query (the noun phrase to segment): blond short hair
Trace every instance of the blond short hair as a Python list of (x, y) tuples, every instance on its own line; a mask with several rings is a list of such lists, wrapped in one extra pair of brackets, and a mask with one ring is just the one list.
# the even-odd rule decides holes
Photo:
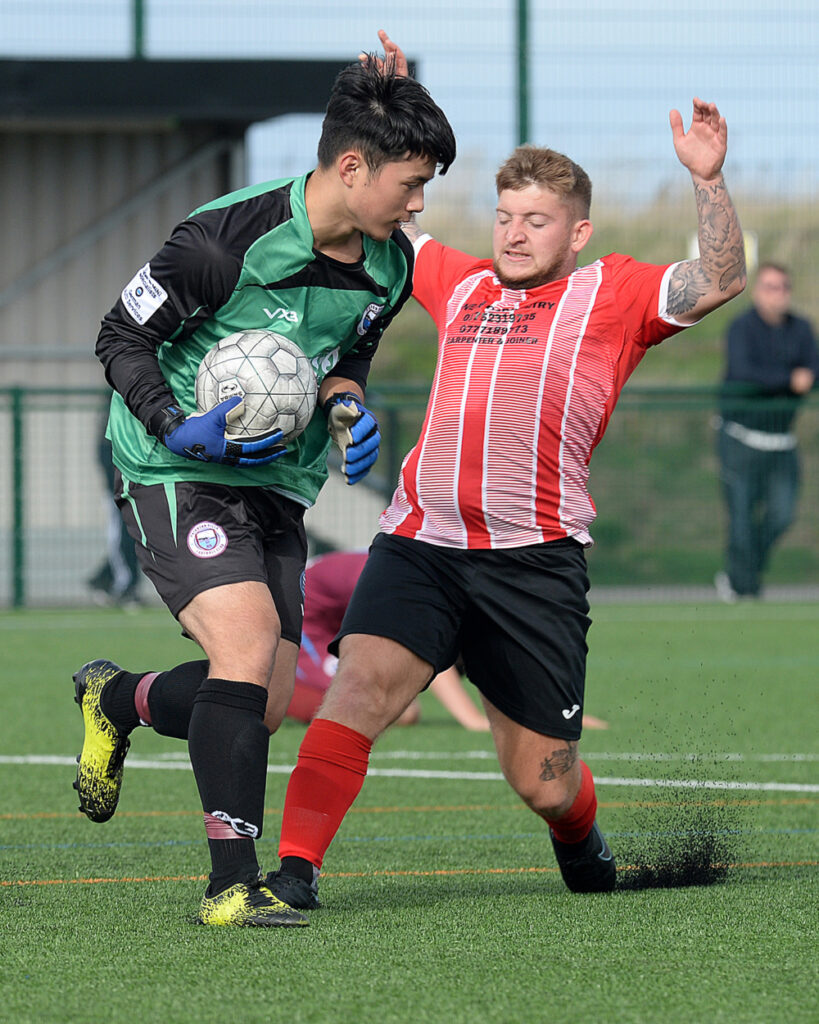
[(588, 218), (590, 210), (592, 187), (590, 179), (584, 170), (566, 156), (550, 149), (527, 144), (517, 147), (496, 173), (496, 187), (498, 195), (505, 190), (519, 191), (533, 185), (549, 190), (567, 202), (574, 203), (580, 219)]

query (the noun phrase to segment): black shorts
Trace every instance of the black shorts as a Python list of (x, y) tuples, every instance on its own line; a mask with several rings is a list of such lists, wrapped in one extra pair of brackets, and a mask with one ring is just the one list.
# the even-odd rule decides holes
[(175, 618), (194, 596), (216, 586), (249, 581), (263, 582), (269, 588), (280, 618), (283, 638), (299, 644), (301, 636), (307, 544), (303, 521), (305, 507), (267, 488), (237, 487), (191, 482), (145, 485), (128, 482), (125, 487), (120, 474), (116, 473), (115, 498), (129, 533), (134, 540), (141, 567)]
[(583, 547), (572, 539), (504, 550), (467, 550), (444, 547), (381, 533), (375, 539), (338, 634), (328, 649), (337, 655), (340, 638), (355, 633), (390, 637), (430, 663), (437, 674), (462, 656), (467, 676), (493, 705), (518, 724), (545, 735), (574, 740), (581, 734), (588, 627), (588, 581)]

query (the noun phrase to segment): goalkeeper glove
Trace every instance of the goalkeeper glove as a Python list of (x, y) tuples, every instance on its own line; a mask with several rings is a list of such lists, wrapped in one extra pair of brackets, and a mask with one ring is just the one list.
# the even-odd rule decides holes
[(378, 458), (381, 437), (375, 416), (362, 405), (360, 400), (355, 394), (345, 392), (333, 394), (322, 407), (328, 420), (328, 431), (343, 455), (342, 470), (350, 486), (359, 482), (369, 471)]
[(286, 446), (281, 443), (282, 431), (276, 431), (267, 437), (247, 440), (227, 439), (224, 432), (231, 413), (244, 399), (237, 395), (220, 403), (206, 413), (198, 413), (187, 416), (175, 405), (162, 410), (163, 419), (153, 431), (171, 452), (182, 457), (207, 462), (215, 462), (230, 466), (259, 466), (268, 464), (286, 452)]

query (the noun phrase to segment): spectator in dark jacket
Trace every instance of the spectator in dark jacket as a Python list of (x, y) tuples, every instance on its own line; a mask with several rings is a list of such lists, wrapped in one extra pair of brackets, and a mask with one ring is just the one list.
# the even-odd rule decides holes
[(819, 369), (819, 353), (810, 322), (791, 313), (791, 281), (787, 269), (774, 263), (761, 264), (752, 294), (753, 307), (732, 322), (727, 335), (727, 367), (722, 389), (719, 446), (722, 485), (729, 517), (729, 526), (725, 568), (714, 577), (719, 597), (728, 602), (759, 595), (762, 576), (774, 544), (790, 526), (795, 516), (799, 479), (797, 440), (792, 428), (799, 402), (812, 388)]

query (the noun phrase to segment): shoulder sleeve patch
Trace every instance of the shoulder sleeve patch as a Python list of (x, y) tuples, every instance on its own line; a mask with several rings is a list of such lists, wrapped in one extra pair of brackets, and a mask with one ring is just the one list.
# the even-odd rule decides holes
[(136, 322), (141, 325), (145, 324), (156, 311), (168, 298), (168, 294), (154, 278), (151, 273), (150, 263), (146, 263), (125, 287), (121, 294), (121, 300), (125, 309)]

